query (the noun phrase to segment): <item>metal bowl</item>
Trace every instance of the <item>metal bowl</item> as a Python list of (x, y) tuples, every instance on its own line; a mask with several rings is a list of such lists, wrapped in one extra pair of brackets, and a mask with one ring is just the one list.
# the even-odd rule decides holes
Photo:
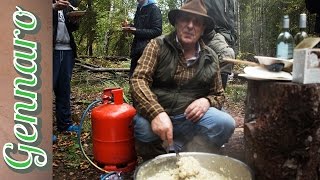
[[(251, 170), (247, 165), (240, 161), (229, 157), (215, 154), (208, 153), (192, 152), (181, 152), (179, 156), (191, 156), (197, 159), (202, 167), (210, 171), (214, 171), (228, 177), (233, 180), (253, 180), (254, 178), (253, 174)], [(161, 170), (173, 168), (176, 168), (176, 161), (177, 161), (175, 152), (174, 153), (166, 154), (158, 156), (155, 158), (146, 162), (141, 165), (135, 170), (134, 177), (135, 180), (146, 180), (150, 177), (154, 175)]]
[(284, 68), (287, 68), (292, 66), (293, 64), (293, 59), (290, 60), (273, 57), (261, 56), (254, 56), (254, 58), (256, 58), (259, 62), (261, 64), (266, 65), (270, 65), (278, 63), (282, 63), (284, 64)]

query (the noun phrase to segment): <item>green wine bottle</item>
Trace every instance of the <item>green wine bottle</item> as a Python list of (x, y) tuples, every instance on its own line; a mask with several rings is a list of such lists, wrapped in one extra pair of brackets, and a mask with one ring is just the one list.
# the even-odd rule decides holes
[(282, 31), (279, 35), (277, 39), (276, 57), (278, 58), (287, 59), (291, 59), (293, 58), (293, 54), (294, 40), (292, 36), (289, 31), (289, 16), (287, 15), (285, 15), (283, 19), (283, 26)]
[(299, 29), (300, 29), (298, 33), (296, 34), (294, 38), (295, 44), (296, 45), (297, 45), (304, 39), (308, 37), (307, 33), (306, 32), (306, 23), (307, 19), (306, 14), (302, 13), (304, 14), (300, 14), (299, 23)]

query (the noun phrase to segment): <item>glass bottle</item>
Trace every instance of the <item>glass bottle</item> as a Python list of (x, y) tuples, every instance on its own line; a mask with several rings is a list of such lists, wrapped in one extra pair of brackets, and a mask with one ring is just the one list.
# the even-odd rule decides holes
[(291, 59), (293, 58), (293, 54), (294, 40), (292, 36), (289, 31), (289, 16), (287, 15), (286, 14), (283, 18), (283, 26), (282, 31), (279, 35), (277, 39), (276, 57), (278, 58), (287, 59)]
[(299, 29), (300, 29), (298, 33), (296, 34), (294, 38), (295, 44), (296, 45), (297, 45), (304, 39), (308, 37), (307, 33), (306, 32), (306, 23), (307, 19), (306, 14), (302, 13), (304, 14), (300, 14), (299, 23)]

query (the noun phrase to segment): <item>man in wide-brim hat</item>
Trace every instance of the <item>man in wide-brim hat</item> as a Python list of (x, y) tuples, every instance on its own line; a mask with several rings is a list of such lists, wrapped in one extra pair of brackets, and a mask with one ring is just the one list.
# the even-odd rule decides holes
[(192, 16), (200, 16), (197, 18), (202, 18), (204, 22), (206, 29), (205, 27), (205, 31), (210, 32), (214, 29), (214, 23), (212, 18), (207, 15), (207, 11), (205, 7), (204, 3), (202, 0), (198, 1), (190, 0), (179, 9), (177, 9), (171, 10), (168, 14), (168, 18), (170, 23), (174, 26), (175, 26), (175, 24), (177, 17), (186, 14), (188, 14)]
[(179, 9), (170, 11), (168, 15), (170, 23), (175, 26), (175, 30), (168, 35), (159, 37), (150, 41), (139, 60), (136, 68), (130, 81), (133, 99), (137, 113), (133, 120), (136, 143), (136, 149), (139, 155), (145, 160), (166, 152), (162, 145), (164, 142), (181, 151), (194, 151), (213, 152), (227, 142), (234, 130), (235, 126), (235, 121), (230, 115), (220, 110), (225, 100), (224, 92), (222, 86), (218, 59), (216, 54), (202, 42), (201, 35), (206, 31), (211, 31), (213, 28), (213, 23), (211, 18), (207, 16), (207, 12), (204, 5), (203, 0), (190, 0)]

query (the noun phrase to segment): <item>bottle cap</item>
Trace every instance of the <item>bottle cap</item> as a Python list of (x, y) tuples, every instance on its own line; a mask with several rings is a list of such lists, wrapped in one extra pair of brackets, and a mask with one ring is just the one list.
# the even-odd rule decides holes
[(285, 15), (283, 19), (283, 28), (289, 28), (289, 16), (287, 15)]
[(307, 21), (306, 17), (307, 18), (305, 13), (301, 14), (300, 13), (299, 27), (302, 28), (306, 28), (306, 19)]

